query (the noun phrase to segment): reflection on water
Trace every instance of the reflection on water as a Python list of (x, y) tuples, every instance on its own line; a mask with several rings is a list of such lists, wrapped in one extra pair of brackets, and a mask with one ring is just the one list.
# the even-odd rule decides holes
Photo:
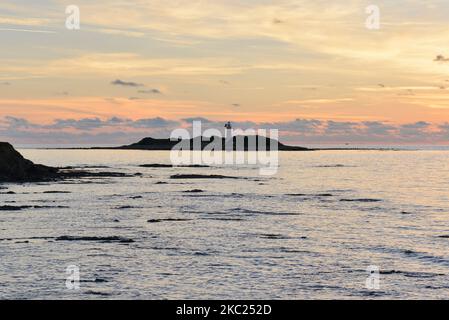
[[(2, 185), (8, 189), (0, 190), (0, 206), (24, 207), (16, 211), (0, 211), (0, 298), (48, 299), (131, 298), (143, 299), (240, 298), (288, 299), (335, 298), (449, 298), (449, 212), (449, 151), (332, 151), (280, 153), (280, 167), (277, 176), (260, 176), (256, 167), (182, 168), (141, 168), (140, 164), (169, 163), (169, 152), (58, 150), (20, 150), (28, 158), (36, 162), (56, 166), (90, 166), (89, 170), (143, 173), (137, 177), (65, 181), (53, 184)], [(71, 265), (79, 266), (81, 278), (80, 291), (70, 291), (65, 287), (66, 268)], [(252, 179), (171, 180), (170, 176), (178, 173), (248, 177)], [(366, 289), (367, 269), (377, 265), (380, 269), (380, 289), (373, 291)]]

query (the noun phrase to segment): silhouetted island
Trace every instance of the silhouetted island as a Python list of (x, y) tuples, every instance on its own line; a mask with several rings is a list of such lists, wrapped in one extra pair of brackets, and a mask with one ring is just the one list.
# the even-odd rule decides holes
[[(233, 136), (233, 150), (242, 151), (261, 151), (270, 150), (271, 144), (277, 145), (278, 151), (311, 151), (311, 149), (297, 146), (291, 146), (285, 145), (276, 140), (261, 136)], [(171, 150), (183, 140), (159, 139), (148, 137), (136, 143), (128, 145), (116, 147), (96, 147), (91, 149), (117, 149), (140, 150), (149, 150), (160, 151)], [(210, 148), (211, 142), (219, 146), (221, 143), (221, 150), (225, 150), (226, 139), (219, 137), (212, 137), (208, 138), (202, 137), (196, 137), (183, 142), (185, 145), (189, 145), (191, 150), (204, 150), (208, 145)], [(259, 146), (259, 139), (264, 139), (266, 143)], [(238, 141), (243, 141), (239, 147)], [(249, 142), (255, 140), (255, 144)]]

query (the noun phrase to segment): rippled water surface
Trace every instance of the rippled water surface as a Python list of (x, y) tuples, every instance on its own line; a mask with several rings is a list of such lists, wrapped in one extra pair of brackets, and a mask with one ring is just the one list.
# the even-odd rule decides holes
[[(449, 151), (326, 151), (281, 153), (279, 173), (271, 177), (260, 176), (257, 167), (175, 168), (140, 168), (140, 164), (169, 163), (169, 152), (69, 150), (20, 150), (24, 156), (35, 162), (55, 166), (106, 166), (87, 170), (139, 173), (143, 176), (18, 185), (1, 185), (0, 206), (32, 206), (19, 211), (0, 211), (0, 298), (51, 299), (225, 299), (259, 299), (365, 298), (388, 299), (449, 299)], [(169, 176), (177, 173), (216, 174), (249, 178), (245, 179), (173, 180)], [(81, 276), (80, 290), (72, 292), (65, 287), (66, 269), (70, 265), (79, 265)], [(366, 284), (368, 266), (377, 266), (381, 269), (379, 290), (367, 290)], [(135, 241), (105, 241), (112, 236)], [(197, 189), (204, 192), (188, 192)]]

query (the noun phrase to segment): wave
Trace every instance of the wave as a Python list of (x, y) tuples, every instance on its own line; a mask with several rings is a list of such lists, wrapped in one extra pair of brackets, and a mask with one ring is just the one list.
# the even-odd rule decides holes
[(449, 258), (433, 255), (426, 252), (421, 252), (408, 249), (395, 248), (380, 246), (370, 248), (373, 250), (395, 254), (401, 255), (407, 258), (421, 260), (419, 261), (429, 262), (449, 267)]

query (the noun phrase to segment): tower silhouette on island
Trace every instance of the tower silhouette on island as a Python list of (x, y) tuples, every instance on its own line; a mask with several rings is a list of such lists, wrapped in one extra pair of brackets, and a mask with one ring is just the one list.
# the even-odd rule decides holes
[[(230, 121), (224, 124), (225, 132), (225, 136), (217, 139), (221, 139), (221, 143), (225, 150), (230, 151), (234, 150), (243, 151), (255, 151), (259, 150), (259, 146), (258, 139), (265, 139), (263, 150), (264, 152), (267, 147), (270, 151), (273, 144), (277, 146), (276, 150), (283, 151), (309, 151), (313, 150), (298, 146), (290, 146), (282, 144), (278, 140), (265, 137), (240, 134), (234, 134), (233, 127)], [(182, 140), (178, 139), (158, 139), (147, 137), (140, 140), (139, 142), (121, 146), (113, 147), (94, 147), (89, 149), (113, 149), (120, 150), (118, 149), (139, 150), (172, 150)], [(211, 142), (211, 138), (203, 139), (203, 136), (199, 136), (194, 138), (186, 139), (191, 150), (204, 150)], [(241, 147), (238, 147), (236, 143), (237, 139), (243, 139), (244, 143)], [(256, 142), (254, 146), (251, 146), (249, 142), (251, 138)]]
[(228, 151), (232, 151), (234, 148), (234, 142), (231, 122), (229, 120), (225, 125), (225, 150)]

